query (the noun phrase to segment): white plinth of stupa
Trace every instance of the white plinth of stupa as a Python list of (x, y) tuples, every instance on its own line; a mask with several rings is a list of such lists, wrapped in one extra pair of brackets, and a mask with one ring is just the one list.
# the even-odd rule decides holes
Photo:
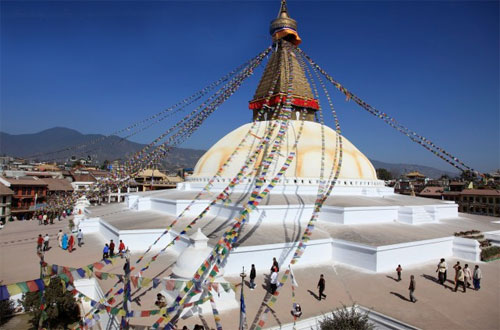
[[(169, 279), (174, 279), (187, 281), (191, 280), (200, 266), (210, 254), (212, 252), (212, 248), (208, 246), (208, 239), (199, 228), (194, 234), (190, 236), (191, 244), (179, 256), (172, 270), (172, 275)], [(238, 308), (238, 303), (236, 299), (234, 290), (230, 289), (226, 292), (220, 285), (218, 292), (213, 291), (211, 293), (218, 310), (221, 311)], [(187, 317), (195, 313), (207, 314), (212, 313), (212, 308), (210, 302), (208, 301), (202, 304), (182, 311), (181, 317)], [(177, 291), (162, 291), (169, 305), (173, 303), (179, 292)], [(227, 283), (223, 278), (224, 270), (222, 268), (213, 281), (219, 283)], [(196, 301), (202, 299), (207, 296), (208, 292), (204, 291), (190, 298), (190, 301)], [(207, 287), (207, 282), (199, 284), (202, 287)]]

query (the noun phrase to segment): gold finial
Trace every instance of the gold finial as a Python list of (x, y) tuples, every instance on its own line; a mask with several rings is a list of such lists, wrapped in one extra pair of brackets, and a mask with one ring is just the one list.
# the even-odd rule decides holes
[(281, 4), (279, 12), (278, 17), (271, 22), (270, 33), (274, 41), (276, 41), (280, 39), (284, 39), (296, 45), (300, 45), (301, 40), (297, 32), (297, 22), (293, 19), (289, 17), (286, 2), (286, 0), (281, 0)]
[(282, 0), (281, 3), (280, 10), (277, 17), (280, 18), (288, 18), (288, 12), (286, 2), (286, 0)]

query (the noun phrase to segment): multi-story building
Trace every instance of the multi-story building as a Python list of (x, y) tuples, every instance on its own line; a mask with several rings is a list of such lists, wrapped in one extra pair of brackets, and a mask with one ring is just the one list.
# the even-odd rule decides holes
[(5, 224), (5, 223), (8, 219), (10, 217), (11, 211), (11, 205), (12, 197), (14, 193), (10, 188), (1, 182), (0, 183), (0, 223)]
[(490, 189), (466, 189), (458, 193), (454, 192), (444, 192), (443, 196), (445, 200), (453, 200), (459, 204), (459, 212), (500, 217), (500, 190)]
[(20, 177), (10, 178), (0, 177), (0, 182), (10, 188), (15, 193), (12, 197), (11, 211), (11, 215), (20, 219), (29, 219), (32, 217), (35, 210), (45, 203), (47, 194), (48, 184), (43, 181), (43, 180), (36, 177)]

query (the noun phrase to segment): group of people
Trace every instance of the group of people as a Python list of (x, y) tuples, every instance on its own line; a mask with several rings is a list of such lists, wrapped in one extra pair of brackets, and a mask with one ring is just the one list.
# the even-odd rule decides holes
[[(460, 285), (463, 289), (463, 292), (466, 292), (466, 288), (470, 288), (472, 283), (474, 289), (479, 290), (482, 277), (482, 272), (478, 265), (474, 265), (474, 270), (471, 270), (468, 264), (465, 264), (463, 268), (462, 267), (459, 260), (453, 267), (455, 271), (454, 284), (455, 285), (454, 289), (455, 293)], [(443, 257), (438, 264), (436, 271), (438, 274), (438, 282), (444, 286), (447, 279), (447, 272), (448, 268), (446, 262)]]
[[(58, 246), (64, 250), (66, 250), (71, 253), (74, 249), (75, 239), (74, 235), (71, 233), (67, 234), (60, 229), (57, 235)], [(43, 238), (40, 233), (37, 239), (37, 253), (44, 252), (48, 251), (50, 247), (49, 246), (50, 237), (47, 233)], [(77, 243), (80, 248), (83, 243), (83, 234), (81, 230), (79, 230), (76, 235)]]
[[(74, 250), (75, 240), (75, 236), (70, 231), (69, 235), (61, 230), (57, 233), (58, 244), (61, 249), (66, 250), (70, 253)], [(76, 235), (76, 240), (79, 248), (80, 247), (81, 247), (83, 243), (83, 233), (81, 229), (79, 229)]]
[(46, 234), (43, 238), (41, 234), (40, 233), (37, 239), (37, 253), (44, 252), (49, 250), (49, 242), (50, 238), (48, 234)]
[[(110, 240), (110, 244), (106, 243), (103, 249), (103, 259), (113, 258), (115, 255), (115, 244), (113, 240)], [(122, 240), (119, 241), (118, 249), (118, 253), (123, 259), (123, 255), (126, 249), (125, 245)]]
[[(479, 265), (475, 265), (473, 270), (466, 263), (462, 269), (462, 267), (459, 260), (453, 267), (455, 271), (454, 284), (453, 292), (457, 292), (458, 288), (462, 287), (464, 292), (466, 292), (466, 288), (470, 288), (472, 286), (476, 291), (480, 290), (480, 285), (482, 277), (482, 272)], [(448, 268), (447, 264), (444, 258), (441, 258), (437, 266), (436, 272), (438, 275), (438, 282), (445, 287), (446, 287)], [(410, 275), (410, 279), (409, 290), (410, 302), (416, 302), (417, 300), (414, 295), (416, 287), (416, 283), (414, 275)], [(398, 277), (397, 281), (401, 281), (402, 266), (398, 264), (396, 271)]]

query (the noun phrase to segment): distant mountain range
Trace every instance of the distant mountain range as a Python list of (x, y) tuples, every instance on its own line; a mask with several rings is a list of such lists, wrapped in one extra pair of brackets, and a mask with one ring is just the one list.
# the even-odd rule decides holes
[[(0, 132), (0, 154), (4, 154), (10, 156), (23, 158), (36, 156), (35, 159), (44, 161), (53, 160), (62, 162), (74, 156), (78, 158), (86, 158), (89, 156), (100, 164), (106, 160), (111, 161), (118, 159), (125, 159), (132, 155), (139, 150), (146, 146), (145, 144), (135, 143), (117, 136), (111, 136), (107, 137), (100, 134), (83, 134), (75, 130), (62, 127), (56, 127), (32, 134), (24, 134), (14, 135)], [(167, 158), (162, 163), (166, 169), (171, 170), (180, 168), (193, 167), (205, 151), (201, 150), (177, 148), (173, 148)], [(69, 148), (69, 150), (63, 150), (72, 146), (84, 146), (77, 148)]]
[[(86, 158), (90, 155), (92, 159), (101, 163), (106, 160), (111, 161), (118, 159), (125, 159), (146, 145), (127, 140), (117, 136), (106, 137), (100, 134), (84, 134), (72, 129), (61, 127), (55, 127), (37, 133), (16, 135), (0, 132), (0, 154), (24, 158), (36, 155), (38, 160), (49, 160), (64, 161), (73, 156), (80, 158)], [(387, 163), (376, 160), (370, 160), (376, 168), (385, 168), (396, 177), (402, 174), (412, 171), (418, 171), (432, 178), (438, 178), (444, 174), (454, 178), (457, 174), (427, 166), (412, 164), (399, 164)], [(166, 169), (171, 170), (182, 168), (194, 167), (199, 158), (204, 154), (205, 150), (200, 150), (181, 148), (173, 148), (168, 157), (162, 162)], [(55, 153), (54, 151), (59, 151), (69, 147), (79, 145), (84, 147), (74, 148)]]

